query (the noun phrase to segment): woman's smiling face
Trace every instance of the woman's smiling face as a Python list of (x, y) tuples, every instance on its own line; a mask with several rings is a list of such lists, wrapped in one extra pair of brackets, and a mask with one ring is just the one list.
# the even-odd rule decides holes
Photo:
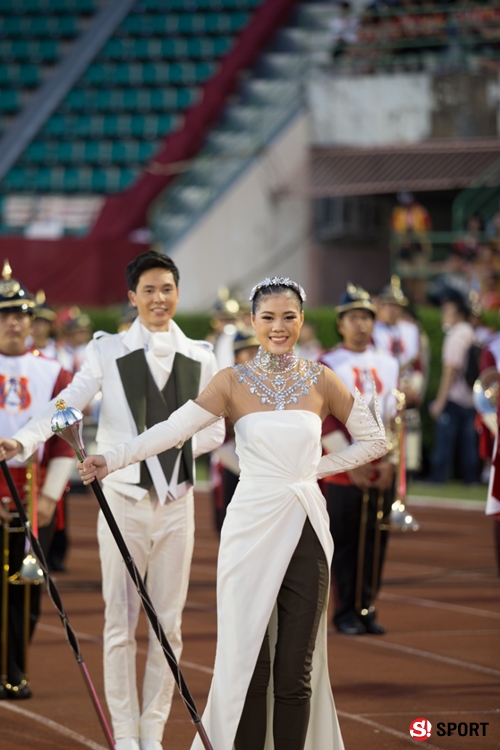
[(251, 319), (252, 325), (256, 332), (257, 337), (262, 347), (273, 354), (283, 354), (291, 350), (297, 342), (304, 319), (304, 315), (300, 308), (299, 300), (293, 291), (276, 294), (263, 295), (259, 301), (257, 308)]

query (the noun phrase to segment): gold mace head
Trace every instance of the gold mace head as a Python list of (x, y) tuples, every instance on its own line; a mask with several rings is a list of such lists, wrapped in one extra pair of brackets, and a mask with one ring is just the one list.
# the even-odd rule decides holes
[(62, 411), (66, 409), (67, 407), (67, 405), (64, 399), (61, 398), (56, 400), (55, 406), (58, 411)]

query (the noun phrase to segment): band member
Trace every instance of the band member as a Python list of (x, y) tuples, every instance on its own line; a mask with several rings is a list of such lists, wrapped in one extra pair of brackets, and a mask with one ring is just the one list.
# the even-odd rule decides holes
[[(494, 424), (488, 424), (490, 419), (496, 416), (492, 414), (488, 418), (482, 417), (479, 429), (479, 446), (480, 456), (484, 463), (486, 468), (490, 467), (489, 487), (487, 507), (487, 514), (494, 517), (493, 527), (497, 567), (500, 576), (500, 498), (499, 475), (497, 475), (497, 469), (500, 464), (500, 457), (498, 453), (498, 413), (496, 419), (496, 429)], [(500, 374), (500, 335), (498, 332), (481, 351), (480, 368), (481, 374), (495, 370)]]
[[(26, 344), (32, 333), (35, 303), (23, 285), (13, 277), (9, 263), (5, 262), (0, 283), (0, 434), (10, 437), (26, 423), (70, 382), (72, 375), (62, 369), (59, 363), (29, 349)], [(27, 584), (15, 585), (8, 582), (16, 580), (25, 556), (25, 536), (18, 518), (4, 478), (0, 474), (0, 517), (4, 551), (8, 551), (8, 567), (0, 578), (0, 620), (3, 624), (0, 653), (0, 673), (3, 679), (0, 689), (0, 697), (19, 699), (30, 698), (31, 692), (26, 666), (27, 659), (25, 631), (25, 623), (29, 624), (29, 636), (32, 636), (40, 614), (41, 586)], [(22, 499), (27, 502), (29, 491), (37, 496), (29, 510), (34, 514), (37, 504), (39, 539), (46, 555), (50, 541), (56, 507), (65, 490), (72, 469), (75, 463), (71, 448), (60, 438), (52, 437), (30, 463), (29, 472), (25, 460), (10, 460), (9, 465), (14, 481)], [(28, 598), (25, 586), (29, 586), (29, 615), (24, 609)]]
[[(98, 391), (102, 392), (97, 441), (100, 450), (141, 433), (199, 394), (218, 370), (210, 343), (189, 340), (172, 320), (179, 299), (178, 271), (172, 259), (148, 250), (128, 265), (126, 273), (130, 303), (138, 309), (138, 317), (127, 331), (113, 335), (97, 333), (87, 347), (83, 365), (70, 386), (60, 394), (67, 404), (83, 410)], [(217, 448), (224, 439), (224, 428), (222, 421), (203, 431), (193, 440), (114, 475), (104, 483), (109, 504), (142, 576), (147, 576), (147, 586), (165, 632), (179, 661), (181, 653), (181, 617), (186, 598), (194, 538), (194, 457)], [(160, 750), (164, 728), (170, 709), (174, 686), (173, 678), (157, 638), (151, 631), (143, 687), (142, 712), (139, 708), (135, 663), (136, 646), (135, 635), (140, 609), (140, 601), (104, 518), (100, 513), (98, 531), (105, 605), (104, 658), (105, 691), (114, 729), (117, 750)], [(22, 450), (23, 457), (51, 434), (50, 421), (55, 409), (53, 403), (16, 436), (16, 441), (0, 441), (0, 445), (12, 452)]]
[(53, 328), (56, 317), (55, 311), (47, 304), (45, 294), (42, 289), (36, 293), (35, 300), (34, 317), (32, 325), (32, 331), (31, 342), (32, 348), (37, 350), (46, 357), (57, 359), (57, 346), (53, 336), (54, 332)]
[(241, 325), (240, 315), (241, 311), (241, 304), (240, 300), (235, 298), (226, 287), (220, 287), (219, 292), (218, 299), (212, 311), (211, 326), (214, 333), (207, 338), (212, 342), (214, 347), (214, 352), (219, 368), (222, 368), (233, 365), (235, 360), (234, 355), (233, 346), (236, 335)]
[[(350, 635), (369, 633), (382, 634), (386, 630), (377, 622), (374, 601), (379, 588), (388, 536), (389, 518), (394, 496), (395, 467), (390, 457), (325, 479), (323, 489), (326, 498), (335, 550), (332, 567), (336, 598), (333, 622), (339, 632)], [(387, 423), (395, 416), (396, 403), (392, 390), (398, 386), (399, 365), (395, 358), (375, 349), (371, 343), (376, 309), (366, 291), (350, 284), (336, 309), (338, 330), (343, 340), (341, 344), (324, 355), (321, 361), (336, 373), (353, 394), (358, 390), (369, 403), (376, 387), (382, 419)], [(349, 444), (349, 437), (339, 422), (328, 416), (323, 425), (323, 445), (327, 453), (336, 452)]]
[(378, 296), (377, 315), (373, 331), (373, 338), (376, 348), (396, 358), (400, 367), (400, 379), (399, 388), (406, 396), (405, 424), (406, 430), (406, 469), (411, 472), (418, 472), (421, 468), (422, 440), (421, 421), (419, 409), (424, 399), (427, 379), (427, 360), (425, 343), (418, 325), (406, 315), (409, 301), (402, 291), (399, 276), (392, 276), (390, 284), (386, 286)]
[[(240, 472), (238, 458), (236, 450), (233, 426), (226, 419), (226, 438), (224, 444), (212, 454), (211, 471), (211, 477), (215, 511), (215, 522), (217, 530), (220, 531), (225, 517), (226, 511), (238, 484)], [(257, 354), (259, 343), (253, 328), (245, 328), (238, 331), (234, 339), (233, 348), (235, 364), (239, 365), (252, 360)]]

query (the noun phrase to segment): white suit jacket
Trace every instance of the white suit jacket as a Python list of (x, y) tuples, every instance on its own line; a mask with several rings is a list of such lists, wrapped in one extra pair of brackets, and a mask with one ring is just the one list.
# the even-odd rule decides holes
[[(70, 406), (83, 410), (98, 392), (103, 392), (97, 435), (97, 451), (101, 453), (137, 436), (137, 429), (125, 393), (116, 360), (144, 346), (140, 322), (138, 317), (128, 331), (118, 334), (97, 333), (86, 348), (85, 358), (81, 369), (75, 376), (70, 385), (58, 394)], [(217, 370), (217, 364), (210, 343), (188, 339), (174, 321), (170, 321), (169, 329), (175, 347), (175, 351), (201, 364), (199, 392), (203, 391)], [(30, 456), (38, 446), (52, 435), (50, 422), (55, 410), (55, 398), (33, 419), (13, 436), (23, 446), (21, 461)], [(147, 491), (139, 486), (140, 476), (140, 463), (135, 463), (105, 478), (103, 483), (136, 500), (141, 500)], [(224, 420), (219, 420), (193, 437), (193, 453), (195, 457), (214, 450), (223, 443), (225, 435)]]

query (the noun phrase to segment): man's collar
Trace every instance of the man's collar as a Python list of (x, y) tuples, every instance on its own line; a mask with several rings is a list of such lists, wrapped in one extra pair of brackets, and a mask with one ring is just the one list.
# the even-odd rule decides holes
[[(124, 345), (129, 351), (144, 348), (144, 337), (142, 329), (142, 325), (139, 317), (137, 317), (122, 339)], [(169, 332), (172, 337), (172, 343), (176, 352), (189, 356), (189, 340), (175, 322), (171, 320), (169, 326)]]
[(26, 349), (22, 352), (18, 354), (11, 354), (4, 351), (0, 349), (0, 355), (8, 357), (21, 357), (31, 352), (31, 350), (30, 349)]

